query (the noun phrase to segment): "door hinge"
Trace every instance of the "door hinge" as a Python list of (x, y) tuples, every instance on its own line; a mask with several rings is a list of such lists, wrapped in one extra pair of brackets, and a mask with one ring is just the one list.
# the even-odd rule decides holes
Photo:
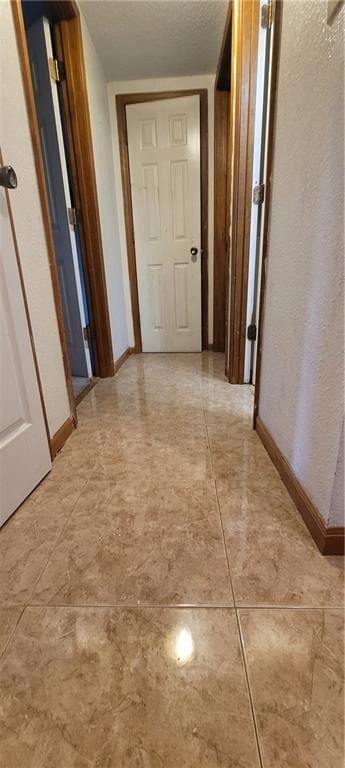
[(88, 324), (84, 327), (83, 328), (83, 336), (85, 344), (85, 346), (89, 346), (91, 340), (91, 336), (90, 325)]
[(247, 339), (250, 341), (255, 341), (257, 336), (257, 329), (255, 324), (250, 324), (247, 329)]
[(70, 226), (71, 226), (75, 227), (78, 223), (78, 217), (76, 209), (74, 207), (70, 207), (69, 209), (68, 207), (68, 218)]
[(261, 11), (261, 27), (264, 29), (270, 29), (272, 25), (273, 21), (273, 5), (271, 1), (268, 2), (268, 3), (262, 6)]
[(66, 75), (64, 62), (56, 59), (50, 58), (49, 61), (49, 66), (50, 76), (53, 81), (58, 83), (66, 79)]
[(265, 184), (262, 183), (255, 186), (253, 190), (253, 203), (256, 205), (262, 204), (264, 202), (265, 188)]

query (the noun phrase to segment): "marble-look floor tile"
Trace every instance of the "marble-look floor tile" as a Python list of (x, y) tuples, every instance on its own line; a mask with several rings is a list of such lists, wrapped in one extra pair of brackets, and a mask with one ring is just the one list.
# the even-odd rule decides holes
[(239, 609), (250, 681), (265, 768), (340, 768), (343, 758), (340, 660), (344, 649), (338, 636), (343, 618), (344, 559), (321, 557), (252, 426), (253, 399), (251, 387), (229, 386), (224, 376), (224, 355), (206, 354), (132, 355), (114, 379), (101, 380), (78, 407), (79, 426), (56, 459), (52, 471), (0, 531), (0, 654), (0, 768), (215, 768), (260, 768), (240, 651), (232, 589)]
[(245, 655), (261, 747), (264, 768), (340, 768), (344, 767), (344, 623), (342, 610), (240, 610), (240, 621), (244, 639)]
[(170, 441), (196, 440), (203, 441), (206, 446), (207, 442), (207, 436), (204, 421), (202, 416), (197, 420), (187, 420), (170, 418), (168, 419), (153, 415), (145, 415), (131, 414), (127, 412), (120, 417), (115, 428), (112, 432), (109, 439), (115, 442), (117, 435), (120, 439), (127, 439), (134, 436), (139, 440), (147, 438), (166, 443)]
[(157, 482), (170, 478), (172, 483), (180, 478), (188, 480), (203, 480), (212, 477), (210, 454), (206, 439), (197, 440), (193, 438), (189, 440), (171, 441), (165, 439), (163, 430), (159, 439), (158, 434), (150, 440), (140, 440), (133, 435), (122, 441), (117, 442), (114, 434), (114, 441), (108, 441), (101, 452), (97, 455), (94, 466), (90, 474), (91, 478), (96, 476), (99, 478), (103, 477), (105, 481), (116, 481), (122, 476), (134, 471), (146, 472), (149, 478)]
[(204, 424), (204, 417), (201, 402), (199, 406), (193, 406), (189, 407), (182, 401), (171, 404), (145, 401), (137, 401), (130, 399), (124, 413), (126, 418), (133, 417), (138, 418), (138, 416), (151, 419), (154, 423), (164, 423), (175, 422), (181, 426), (185, 423), (194, 424)]
[(49, 475), (12, 516), (8, 520), (0, 530), (0, 604), (23, 605), (29, 600), (35, 585), (62, 530), (75, 505), (80, 494), (81, 488), (74, 485), (56, 482)]
[(209, 403), (204, 405), (204, 414), (205, 422), (207, 427), (212, 426), (218, 428), (226, 428), (230, 431), (235, 428), (239, 429), (243, 428), (249, 431), (252, 427), (252, 414), (245, 408), (238, 406), (234, 406), (230, 409), (225, 408), (221, 405), (213, 406)]
[(61, 608), (30, 608), (25, 609), (0, 671), (1, 723), (1, 755), (5, 768), (177, 768), (259, 768), (255, 739), (234, 613), (226, 610)]
[(136, 478), (126, 477), (123, 482), (105, 485), (100, 481), (90, 484), (80, 499), (38, 583), (32, 603), (60, 605), (175, 604), (233, 605), (222, 535), (213, 484), (184, 482), (174, 486), (169, 481), (161, 486), (149, 482), (146, 473)]
[(297, 511), (288, 496), (278, 476), (265, 481), (259, 480), (245, 483), (230, 484), (227, 490), (224, 483), (218, 491), (218, 495), (225, 537), (230, 563), (232, 581), (237, 604), (249, 606), (299, 606), (322, 607), (326, 606), (341, 607), (344, 603), (344, 558), (322, 556)]
[(237, 481), (250, 481), (256, 476), (260, 477), (264, 476), (268, 482), (273, 481), (277, 472), (268, 455), (256, 434), (251, 429), (248, 433), (245, 429), (236, 427), (225, 438), (223, 433), (216, 435), (213, 429), (208, 429), (209, 444), (211, 450), (213, 470), (217, 481)]
[(9, 606), (0, 606), (0, 657), (4, 651), (7, 644), (19, 619), (23, 609), (21, 607)]

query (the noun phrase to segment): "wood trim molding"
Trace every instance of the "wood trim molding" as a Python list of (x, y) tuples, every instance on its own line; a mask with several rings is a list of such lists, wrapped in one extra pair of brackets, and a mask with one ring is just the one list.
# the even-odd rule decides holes
[(231, 236), (230, 245), (230, 281), (229, 290), (230, 300), (228, 330), (228, 338), (226, 342), (226, 367), (229, 371), (229, 382), (243, 384), (246, 334), (247, 293), (250, 235), (251, 202), (252, 190), (252, 159), (253, 155), (257, 58), (259, 19), (260, 6), (258, 0), (239, 0), (234, 6), (232, 21), (232, 38), (230, 136), (230, 157), (233, 157), (230, 203)]
[(12, 0), (12, 11), (23, 83), (27, 111), (35, 164), (38, 188), (42, 212), (42, 216), (47, 247), (54, 300), (65, 375), (69, 402), (72, 418), (77, 421), (76, 409), (73, 395), (71, 373), (65, 332), (62, 305), (58, 277), (56, 256), (51, 224), (41, 145), (35, 103), (27, 44), (21, 4), (20, 0)]
[(115, 374), (119, 371), (122, 366), (131, 354), (135, 352), (135, 349), (132, 347), (128, 347), (122, 355), (115, 361), (114, 362), (114, 368)]
[(69, 437), (75, 429), (75, 424), (73, 418), (69, 417), (52, 437), (50, 441), (51, 455), (53, 460), (57, 454), (62, 448)]
[(214, 103), (214, 269), (213, 292), (213, 339), (214, 351), (225, 352), (227, 291), (228, 291), (229, 231), (230, 200), (229, 195), (230, 186), (229, 181), (231, 166), (229, 134), (231, 58), (231, 37), (232, 3), (229, 3), (215, 82)]
[(178, 98), (191, 95), (200, 95), (200, 154), (201, 176), (201, 240), (202, 260), (201, 264), (202, 302), (202, 348), (207, 350), (208, 344), (208, 94), (207, 89), (195, 89), (193, 90), (167, 91), (162, 92), (119, 94), (115, 96), (119, 144), (124, 212), (127, 248), (127, 253), (135, 346), (133, 350), (137, 353), (142, 351), (137, 275), (134, 236), (134, 228), (131, 193), (129, 161), (127, 141), (126, 105), (158, 100)]
[(226, 91), (216, 90), (214, 96), (214, 289), (213, 312), (213, 342), (215, 351), (225, 352), (225, 322), (227, 287), (227, 270), (229, 250), (229, 223), (228, 174), (230, 173), (229, 136), (230, 92)]
[(80, 18), (79, 14), (55, 25), (55, 41), (65, 65), (66, 79), (61, 85), (66, 131), (69, 141), (72, 180), (74, 193), (77, 199), (77, 206), (81, 212), (82, 234), (87, 289), (90, 305), (90, 319), (95, 361), (95, 375), (102, 377), (112, 376), (114, 372), (112, 343), (105, 273), (97, 192), (90, 117)]
[(344, 555), (345, 533), (345, 529), (338, 527), (331, 527), (327, 528), (318, 510), (309, 497), (295, 475), (293, 470), (281, 452), (274, 439), (263, 423), (260, 417), (256, 418), (256, 430), (266, 450), (277, 469), (282, 480), (320, 551), (324, 555)]

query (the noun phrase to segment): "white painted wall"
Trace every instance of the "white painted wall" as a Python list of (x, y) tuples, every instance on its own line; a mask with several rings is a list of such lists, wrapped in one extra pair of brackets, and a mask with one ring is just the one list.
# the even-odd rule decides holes
[(290, 0), (284, 3), (273, 179), (271, 223), (269, 242), (267, 287), (264, 316), (264, 335), (260, 405), (260, 416), (308, 494), (328, 525), (334, 523), (330, 510), (341, 435), (344, 404), (344, 262), (343, 229), (344, 105), (343, 44), (344, 7), (331, 27), (327, 25), (327, 2)]
[(202, 75), (200, 76), (192, 76), (131, 81), (113, 82), (108, 84), (109, 109), (112, 128), (113, 150), (116, 190), (116, 196), (119, 203), (118, 208), (119, 226), (127, 315), (129, 342), (130, 347), (134, 345), (134, 340), (129, 282), (122, 188), (118, 135), (115, 102), (116, 94), (126, 93), (197, 89), (208, 88), (209, 146), (209, 212), (208, 253), (209, 306), (208, 310), (209, 318), (209, 343), (213, 342), (213, 267), (214, 181), (213, 171), (214, 165), (214, 75)]
[(34, 339), (50, 433), (52, 435), (56, 432), (70, 415), (70, 411), (50, 273), (32, 146), (11, 9), (9, 0), (1, 0), (0, 7), (1, 48), (0, 63), (1, 104), (0, 117), (0, 142), (5, 163), (13, 166), (18, 176), (18, 188), (10, 193), (14, 220)]
[(113, 348), (114, 359), (117, 360), (128, 347), (127, 310), (125, 303), (122, 268), (122, 261), (117, 208), (117, 199), (115, 189), (114, 169), (112, 161), (112, 143), (106, 82), (99, 58), (82, 15), (81, 14), (83, 43), (92, 136), (102, 241)]

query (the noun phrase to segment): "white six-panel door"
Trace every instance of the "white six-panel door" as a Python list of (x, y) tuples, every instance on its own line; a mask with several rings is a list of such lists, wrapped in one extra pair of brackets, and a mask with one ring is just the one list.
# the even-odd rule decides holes
[(8, 210), (7, 202), (4, 190), (0, 188), (0, 382), (1, 402), (0, 409), (0, 526), (8, 518), (51, 468), (51, 462), (31, 344)]
[[(200, 105), (198, 96), (184, 97), (129, 105), (126, 109), (138, 286), (143, 352), (201, 351), (201, 247), (200, 192)], [(197, 254), (191, 255), (191, 248), (197, 249)]]

